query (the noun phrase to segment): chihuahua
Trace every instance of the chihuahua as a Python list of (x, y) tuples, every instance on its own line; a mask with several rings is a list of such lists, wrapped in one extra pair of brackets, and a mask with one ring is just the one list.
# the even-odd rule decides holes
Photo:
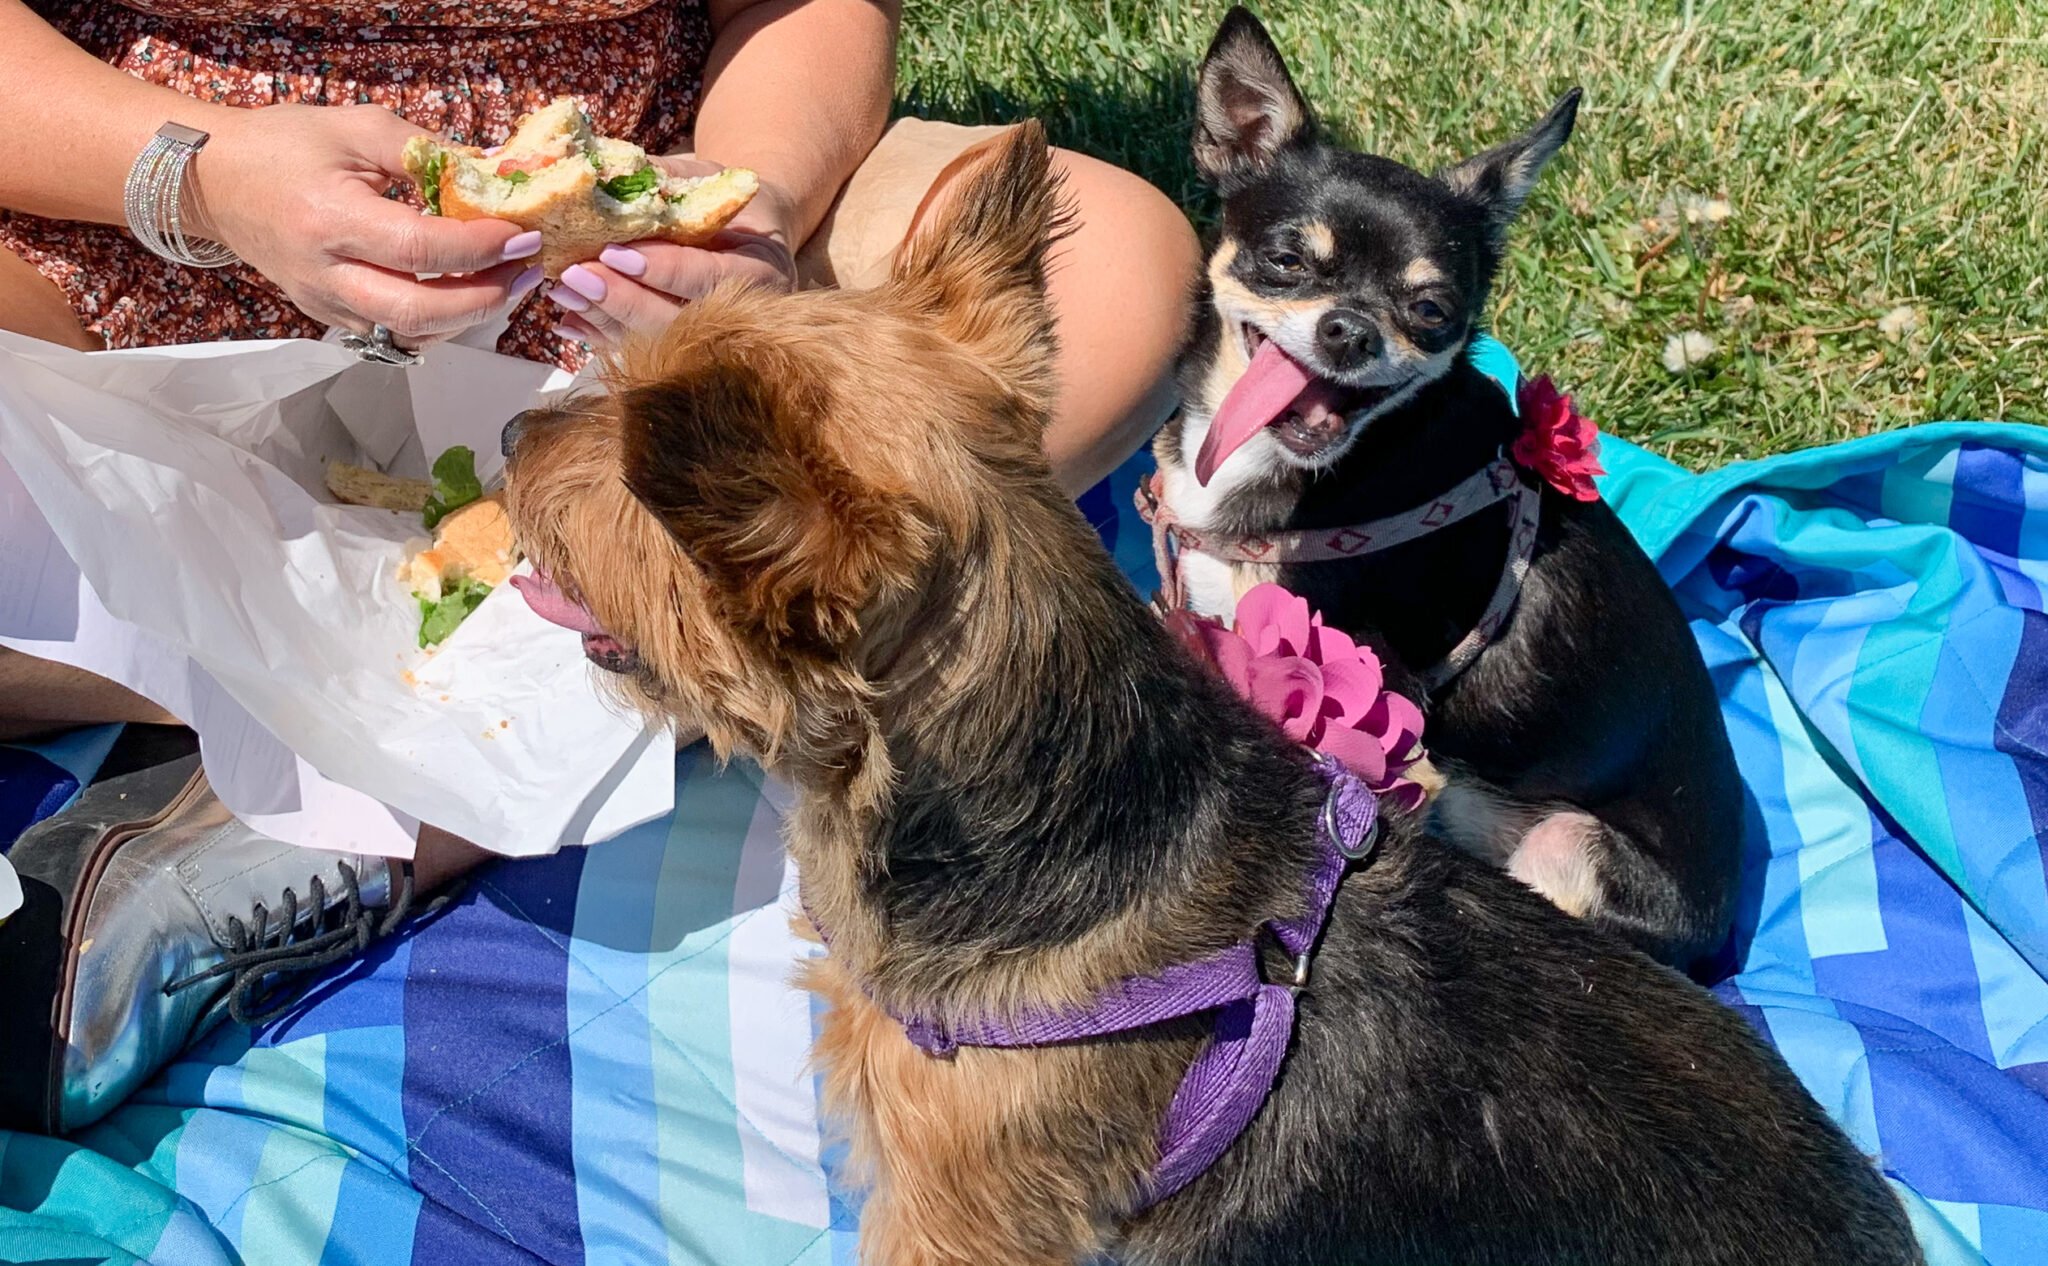
[[(1524, 421), (1469, 356), (1510, 225), (1543, 168), (1572, 132), (1580, 95), (1572, 90), (1528, 133), (1433, 175), (1325, 140), (1267, 31), (1242, 7), (1228, 14), (1199, 71), (1196, 164), (1222, 195), (1221, 238), (1210, 258), (1181, 372), (1185, 408), (1156, 438), (1160, 500), (1184, 538), (1176, 577), (1191, 610), (1225, 618), (1251, 583), (1276, 579), (1434, 689), (1427, 706), (1432, 757), (1449, 779), (1436, 807), (1440, 829), (1575, 914), (1592, 918), (1671, 966), (1696, 967), (1727, 940), (1738, 877), (1743, 794), (1713, 688), (1686, 621), (1658, 572), (1604, 501), (1578, 501), (1504, 461)], [(1506, 500), (1358, 555), (1277, 563), (1217, 556), (1187, 542), (1345, 529), (1405, 511), (1418, 526), (1490, 470)]]

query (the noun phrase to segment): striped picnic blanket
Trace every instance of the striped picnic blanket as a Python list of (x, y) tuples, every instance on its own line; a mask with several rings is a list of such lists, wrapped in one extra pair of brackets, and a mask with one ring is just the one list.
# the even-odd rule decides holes
[[(0, 1134), (0, 1260), (213, 1263), (690, 1263), (775, 1266), (852, 1262), (857, 1210), (803, 1061), (815, 1014), (786, 978), (803, 947), (786, 930), (789, 882), (776, 831), (784, 795), (748, 765), (725, 770), (696, 750), (679, 757), (676, 815), (601, 846), (485, 870), (461, 904), (322, 985), (296, 1013), (259, 1031), (221, 1030), (102, 1123), (67, 1140)], [(2048, 1261), (2048, 901), (2041, 822), (2048, 821), (2048, 433), (2019, 426), (1935, 425), (1694, 476), (1612, 440), (1604, 489), (1673, 583), (1714, 672), (1749, 793), (1747, 861), (1738, 930), (1718, 993), (1757, 1025), (1904, 1194), (1934, 1263)], [(1135, 581), (1151, 585), (1149, 540), (1128, 509), (1142, 458), (1082, 501)]]

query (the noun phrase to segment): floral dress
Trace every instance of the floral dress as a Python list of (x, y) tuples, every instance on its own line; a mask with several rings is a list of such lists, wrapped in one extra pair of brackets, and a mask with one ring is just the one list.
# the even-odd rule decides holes
[[(711, 33), (702, 0), (526, 0), (267, 3), (262, 0), (134, 0), (134, 8), (106, 0), (29, 0), (44, 19), (85, 49), (139, 78), (205, 101), (234, 105), (375, 103), (458, 143), (488, 145), (502, 142), (519, 116), (565, 93), (582, 97), (598, 130), (664, 153), (684, 144), (693, 120)], [(321, 336), (323, 327), (297, 310), (276, 288), (246, 266), (201, 271), (169, 263), (144, 250), (125, 229), (0, 211), (0, 243), (62, 288), (84, 326), (113, 348), (217, 340)], [(536, 294), (523, 303), (499, 343), (500, 352), (576, 367), (584, 353), (549, 332), (554, 319)]]

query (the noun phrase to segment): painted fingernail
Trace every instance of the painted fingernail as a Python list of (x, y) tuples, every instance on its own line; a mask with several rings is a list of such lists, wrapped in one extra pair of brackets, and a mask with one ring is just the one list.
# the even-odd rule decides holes
[(639, 252), (630, 248), (617, 245), (607, 245), (600, 255), (600, 261), (623, 275), (636, 278), (643, 276), (647, 268), (646, 258)]
[[(549, 289), (548, 298), (561, 307), (573, 312), (587, 311), (591, 302), (571, 289), (559, 283)], [(566, 281), (566, 273), (562, 280)]]
[(526, 258), (538, 252), (542, 244), (542, 234), (536, 230), (523, 232), (508, 240), (504, 245), (502, 251), (502, 259), (510, 261)]
[(587, 338), (583, 333), (565, 324), (557, 324), (551, 328), (551, 333), (564, 340), (588, 346)]
[(522, 271), (514, 281), (510, 289), (511, 296), (515, 298), (522, 296), (531, 290), (542, 280), (543, 270), (540, 265), (533, 265)]
[(574, 265), (563, 271), (560, 280), (563, 285), (590, 301), (601, 302), (606, 298), (607, 289), (604, 280), (580, 265)]
[(494, 157), (502, 150), (503, 146), (492, 146), (485, 149), (483, 153), (485, 157)]

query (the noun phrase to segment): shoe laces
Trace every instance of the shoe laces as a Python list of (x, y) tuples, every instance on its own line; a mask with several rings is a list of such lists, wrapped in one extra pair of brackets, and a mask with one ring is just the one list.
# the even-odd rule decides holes
[(343, 890), (332, 909), (328, 909), (327, 890), (320, 875), (310, 879), (307, 926), (300, 928), (300, 902), (294, 890), (286, 886), (276, 920), (261, 900), (254, 904), (250, 923), (228, 915), (226, 952), (221, 961), (163, 986), (166, 996), (223, 976), (233, 979), (227, 995), (229, 1016), (239, 1024), (253, 1026), (279, 1017), (299, 1001), (324, 969), (362, 953), (369, 945), (392, 934), (407, 918), (423, 918), (439, 911), (459, 894), (462, 884), (453, 884), (414, 912), (414, 876), (410, 864), (400, 863), (389, 906), (368, 906), (363, 902), (356, 870), (347, 863), (337, 863)]

